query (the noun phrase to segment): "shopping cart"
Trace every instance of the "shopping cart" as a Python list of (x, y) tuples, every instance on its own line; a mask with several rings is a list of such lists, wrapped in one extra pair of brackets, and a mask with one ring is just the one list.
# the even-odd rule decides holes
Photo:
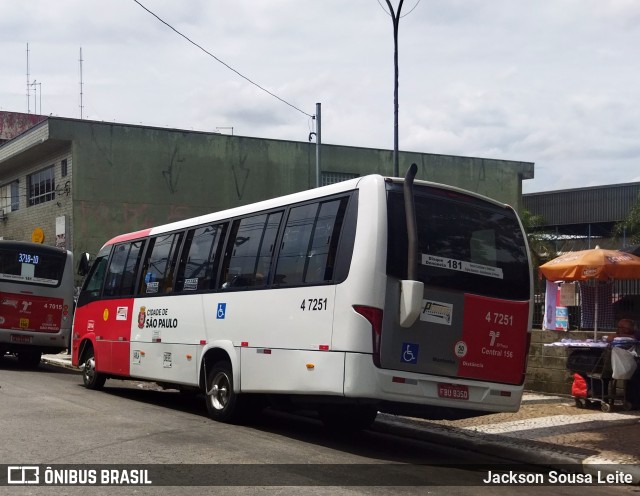
[(601, 411), (606, 412), (611, 411), (617, 400), (625, 410), (631, 409), (631, 405), (626, 399), (626, 381), (613, 379), (612, 375), (611, 352), (611, 346), (601, 347), (569, 347), (567, 361), (567, 369), (574, 374), (578, 374), (584, 378), (587, 384), (586, 396), (573, 396), (577, 408), (584, 408), (595, 403), (600, 403)]

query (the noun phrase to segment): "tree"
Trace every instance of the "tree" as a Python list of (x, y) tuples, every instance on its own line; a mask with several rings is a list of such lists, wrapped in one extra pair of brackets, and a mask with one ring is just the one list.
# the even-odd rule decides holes
[(557, 253), (555, 252), (553, 240), (554, 236), (543, 229), (544, 223), (544, 218), (540, 215), (534, 214), (525, 209), (521, 214), (520, 218), (527, 236), (535, 274), (542, 263), (556, 257)]
[(621, 237), (625, 239), (626, 243), (631, 245), (640, 244), (640, 194), (638, 194), (635, 204), (632, 206), (625, 219), (615, 224), (613, 231), (613, 235), (616, 239)]

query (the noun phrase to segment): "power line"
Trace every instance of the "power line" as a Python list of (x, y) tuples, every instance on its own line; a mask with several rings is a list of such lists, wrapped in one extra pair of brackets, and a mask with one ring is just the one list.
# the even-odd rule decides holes
[(191, 39), (176, 29), (153, 12), (140, 3), (138, 0), (132, 0), (142, 8), (176, 33), (208, 55), (250, 83), (266, 93), (312, 119), (314, 116), (305, 112), (299, 108), (283, 99), (250, 79), (208, 51), (200, 45), (191, 40)]

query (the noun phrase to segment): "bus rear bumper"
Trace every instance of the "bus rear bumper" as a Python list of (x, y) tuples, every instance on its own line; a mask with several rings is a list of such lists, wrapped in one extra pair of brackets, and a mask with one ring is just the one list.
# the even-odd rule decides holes
[[(386, 412), (391, 413), (405, 414), (407, 409), (429, 412), (432, 407), (447, 409), (475, 411), (479, 413), (510, 412), (519, 411), (524, 386), (519, 385), (497, 384), (478, 381), (375, 368), (371, 355), (347, 353), (345, 359), (345, 381), (344, 392), (347, 397), (377, 398), (387, 405)], [(446, 394), (454, 397), (442, 397)]]

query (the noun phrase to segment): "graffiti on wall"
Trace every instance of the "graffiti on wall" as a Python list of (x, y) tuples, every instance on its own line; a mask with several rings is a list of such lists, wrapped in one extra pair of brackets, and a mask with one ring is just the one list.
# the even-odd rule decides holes
[(245, 166), (247, 159), (247, 153), (240, 157), (237, 165), (233, 163), (232, 168), (236, 192), (238, 199), (242, 200), (244, 193), (248, 177), (249, 177), (250, 169)]
[(174, 194), (177, 190), (178, 181), (180, 173), (180, 164), (186, 161), (182, 156), (178, 156), (179, 151), (177, 146), (175, 146), (170, 159), (168, 169), (161, 171), (164, 177), (168, 188), (170, 193)]

